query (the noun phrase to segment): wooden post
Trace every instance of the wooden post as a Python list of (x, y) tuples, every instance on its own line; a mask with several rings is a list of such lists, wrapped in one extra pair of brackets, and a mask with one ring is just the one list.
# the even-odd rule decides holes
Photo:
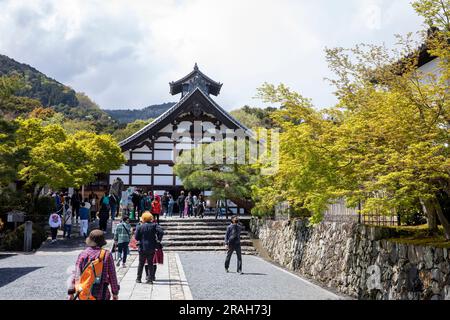
[(27, 221), (25, 222), (24, 237), (24, 252), (30, 252), (32, 249), (32, 221)]

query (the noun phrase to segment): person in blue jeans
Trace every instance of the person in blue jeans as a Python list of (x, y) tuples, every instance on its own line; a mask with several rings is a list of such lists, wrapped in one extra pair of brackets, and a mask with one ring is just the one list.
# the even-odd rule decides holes
[(90, 209), (87, 208), (84, 201), (81, 203), (80, 212), (80, 234), (86, 238), (87, 238), (88, 234), (89, 220), (90, 213)]
[(129, 216), (124, 216), (121, 222), (117, 226), (114, 236), (114, 240), (117, 245), (117, 248), (119, 257), (117, 261), (117, 267), (121, 266), (120, 265), (120, 261), (122, 260), (122, 267), (125, 268), (126, 264), (127, 256), (129, 252), (129, 244), (131, 237), (131, 226), (129, 223)]

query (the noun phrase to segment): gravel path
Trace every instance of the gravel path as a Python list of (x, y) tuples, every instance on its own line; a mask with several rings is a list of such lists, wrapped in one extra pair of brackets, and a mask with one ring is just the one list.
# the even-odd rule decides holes
[(179, 254), (194, 300), (221, 300), (225, 299), (240, 300), (317, 300), (340, 299), (340, 297), (301, 278), (273, 265), (256, 256), (243, 256), (243, 268), (244, 274), (240, 275), (236, 273), (236, 258), (233, 254), (230, 265), (230, 273), (225, 273), (224, 266), (225, 255), (216, 253), (206, 253), (198, 252), (194, 253), (180, 252)]

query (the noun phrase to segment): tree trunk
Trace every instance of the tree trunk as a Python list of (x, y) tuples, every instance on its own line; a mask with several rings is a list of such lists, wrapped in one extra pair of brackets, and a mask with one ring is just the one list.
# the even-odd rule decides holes
[(440, 204), (436, 197), (433, 200), (432, 198), (432, 202), (435, 209), (436, 214), (444, 229), (444, 235), (446, 240), (450, 240), (450, 224), (448, 220), (445, 216), (443, 212)]
[(426, 200), (421, 198), (420, 201), (424, 213), (425, 213), (427, 220), (428, 227), (428, 231), (430, 235), (434, 235), (438, 233), (437, 218), (435, 207), (432, 204), (430, 200)]
[(34, 215), (37, 212), (35, 212), (40, 194), (43, 188), (42, 186), (36, 185), (32, 188), (31, 200), (30, 209), (30, 213)]

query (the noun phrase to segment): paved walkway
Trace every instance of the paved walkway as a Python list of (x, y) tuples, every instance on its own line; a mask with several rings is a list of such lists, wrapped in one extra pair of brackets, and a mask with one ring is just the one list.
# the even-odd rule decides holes
[[(303, 300), (318, 299), (340, 299), (342, 298), (329, 291), (311, 283), (256, 256), (243, 255), (243, 276), (233, 272), (236, 262), (234, 255), (231, 262), (230, 273), (226, 273), (223, 266), (225, 253), (195, 252), (165, 252), (164, 265), (158, 265), (156, 280), (153, 285), (144, 283), (135, 284), (138, 263), (137, 252), (132, 252), (128, 259), (126, 268), (117, 267), (117, 273), (121, 288), (119, 295), (119, 300), (247, 300), (251, 299), (256, 300), (282, 299), (291, 300), (299, 299)], [(79, 237), (68, 241), (61, 239), (53, 245), (48, 240), (37, 252), (30, 254), (10, 254), (0, 253), (0, 300), (7, 299), (19, 300), (23, 299), (56, 300), (66, 299), (68, 281), (78, 255), (85, 247), (83, 238)], [(111, 234), (109, 234), (108, 249), (112, 246)]]
[(144, 282), (139, 284), (135, 282), (137, 274), (138, 262), (138, 258), (137, 253), (132, 253), (127, 263), (130, 267), (124, 269), (120, 267), (117, 270), (121, 288), (119, 295), (119, 300), (192, 300), (192, 295), (188, 286), (182, 266), (179, 257), (177, 253), (170, 252), (165, 255), (165, 263), (162, 265), (158, 265), (156, 277), (157, 279), (153, 285)]

